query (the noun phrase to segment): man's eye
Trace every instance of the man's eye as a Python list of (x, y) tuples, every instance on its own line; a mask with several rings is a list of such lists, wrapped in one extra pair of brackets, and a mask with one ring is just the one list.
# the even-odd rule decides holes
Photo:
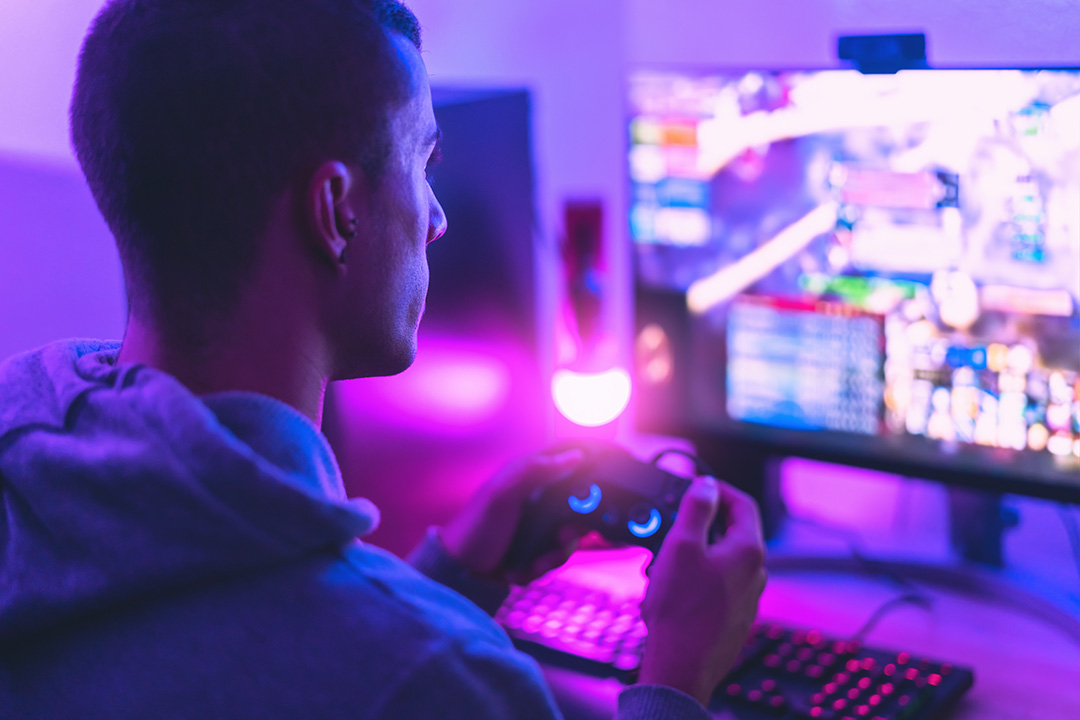
[(431, 153), (425, 167), (425, 173), (428, 181), (430, 182), (433, 178), (434, 173), (433, 172), (435, 167), (439, 164), (442, 159), (442, 153), (441, 144), (436, 144)]

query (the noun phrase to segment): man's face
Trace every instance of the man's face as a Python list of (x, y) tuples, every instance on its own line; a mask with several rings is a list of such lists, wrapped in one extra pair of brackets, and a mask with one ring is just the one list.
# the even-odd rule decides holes
[(412, 79), (411, 98), (403, 105), (390, 111), (389, 123), (391, 147), (385, 170), (373, 186), (368, 180), (356, 184), (350, 193), (364, 219), (355, 240), (349, 243), (345, 311), (348, 316), (336, 328), (346, 330), (347, 337), (338, 337), (340, 377), (352, 377), (394, 374), (407, 368), (415, 358), (417, 331), (428, 287), (427, 245), (446, 231), (447, 221), (428, 181), (427, 171), (438, 141), (438, 130), (433, 111), (427, 73), (418, 51), (408, 40), (395, 34), (393, 39), (401, 59), (409, 69)]

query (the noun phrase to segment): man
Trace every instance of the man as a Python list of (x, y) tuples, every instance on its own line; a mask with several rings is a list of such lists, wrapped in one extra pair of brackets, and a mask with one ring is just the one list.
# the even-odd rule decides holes
[[(412, 363), (428, 279), (425, 246), (445, 232), (446, 219), (424, 176), (438, 140), (415, 17), (394, 0), (112, 0), (99, 14), (83, 46), (71, 111), (73, 144), (96, 200), (117, 241), (130, 302), (123, 344), (68, 340), (13, 359), (0, 368), (0, 549), (0, 718), (551, 718), (558, 713), (535, 663), (517, 652), (489, 616), (506, 595), (504, 559), (530, 490), (574, 468), (574, 455), (536, 455), (496, 476), (459, 518), (426, 539), (408, 564), (355, 539), (374, 528), (378, 511), (364, 500), (347, 501), (332, 452), (318, 429), (327, 381), (401, 372)], [(704, 704), (744, 642), (764, 581), (759, 521), (752, 500), (714, 480), (698, 479), (688, 494), (656, 563), (643, 613), (650, 630), (639, 682), (620, 695), (619, 718), (705, 718)], [(534, 574), (566, 557), (557, 546), (533, 565)], [(720, 512), (728, 531), (711, 546), (707, 530)]]

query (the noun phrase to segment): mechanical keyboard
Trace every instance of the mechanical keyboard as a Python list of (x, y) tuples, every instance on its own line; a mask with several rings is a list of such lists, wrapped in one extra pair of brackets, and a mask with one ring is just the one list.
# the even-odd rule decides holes
[[(899, 652), (866, 647), (856, 641), (830, 638), (813, 629), (795, 629), (767, 623), (755, 624), (734, 668), (715, 693), (710, 709), (728, 708), (737, 718), (778, 720), (816, 718), (827, 720), (927, 720), (944, 717), (973, 683), (972, 670)], [(515, 587), (495, 616), (518, 647), (541, 661), (595, 675), (616, 677), (626, 682), (633, 681), (648, 631), (640, 617), (638, 600), (618, 600), (602, 591), (546, 576), (525, 587)]]

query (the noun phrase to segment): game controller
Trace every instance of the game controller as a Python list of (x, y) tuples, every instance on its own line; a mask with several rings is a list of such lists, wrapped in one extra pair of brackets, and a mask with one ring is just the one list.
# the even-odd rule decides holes
[(524, 569), (537, 558), (555, 548), (558, 529), (565, 525), (581, 525), (596, 531), (614, 544), (644, 546), (655, 555), (673, 522), (681, 499), (691, 483), (690, 479), (677, 476), (636, 458), (628, 451), (614, 444), (595, 442), (573, 442), (560, 447), (560, 451), (580, 449), (585, 457), (569, 476), (537, 489), (529, 498), (506, 560), (507, 568)]

